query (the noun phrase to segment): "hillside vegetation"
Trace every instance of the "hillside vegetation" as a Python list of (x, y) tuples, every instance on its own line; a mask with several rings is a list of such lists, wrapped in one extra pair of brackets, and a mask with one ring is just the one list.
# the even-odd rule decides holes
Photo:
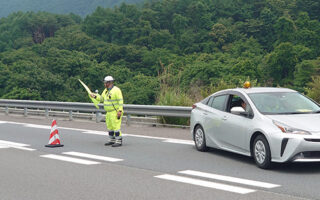
[(251, 80), (255, 86), (277, 86), (293, 88), (308, 95), (320, 102), (320, 4), (318, 0), (164, 0), (147, 2), (142, 6), (122, 4), (114, 9), (98, 7), (94, 12), (83, 19), (75, 14), (61, 15), (44, 12), (18, 12), (0, 19), (0, 98), (25, 99), (59, 101), (90, 101), (77, 79), (82, 79), (93, 90), (98, 88), (101, 93), (103, 89), (102, 78), (111, 74), (116, 80), (116, 84), (122, 89), (126, 104), (147, 104), (190, 105), (215, 91), (226, 88), (241, 86), (245, 80)]

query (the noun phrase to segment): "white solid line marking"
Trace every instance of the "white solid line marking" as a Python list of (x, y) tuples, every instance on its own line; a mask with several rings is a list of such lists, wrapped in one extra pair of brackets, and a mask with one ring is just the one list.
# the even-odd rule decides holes
[(146, 138), (149, 139), (156, 139), (161, 140), (170, 139), (172, 138), (157, 137), (151, 136), (141, 135), (127, 134), (123, 134), (121, 135), (132, 137)]
[(234, 177), (226, 176), (215, 174), (208, 173), (197, 171), (190, 170), (187, 170), (183, 171), (179, 171), (178, 173), (186, 174), (196, 176), (213, 179), (219, 180), (226, 181), (230, 182), (243, 184), (253, 186), (265, 188), (273, 188), (281, 186), (279, 185), (263, 182), (244, 179)]
[(295, 162), (320, 162), (320, 159), (309, 159), (301, 158), (303, 159), (297, 159), (293, 161)]
[(17, 146), (10, 146), (10, 147), (21, 150), (31, 151), (35, 151), (35, 149), (23, 147)]
[(190, 140), (184, 140), (171, 138), (159, 137), (148, 136), (142, 135), (125, 134), (123, 134), (124, 136), (135, 137), (143, 138), (152, 139), (163, 140), (163, 142), (171, 143), (182, 144), (194, 145), (194, 141)]
[(162, 141), (168, 143), (184, 144), (190, 145), (194, 145), (194, 142), (191, 140), (186, 140), (172, 139), (169, 139)]
[(187, 183), (190, 184), (195, 185), (222, 190), (226, 191), (231, 192), (242, 194), (246, 194), (248, 193), (255, 192), (255, 190), (245, 188), (223, 184), (212, 182), (206, 181), (190, 178), (179, 176), (164, 174), (165, 175), (154, 176), (157, 178), (174, 181), (179, 182)]
[(0, 144), (2, 145), (15, 146), (20, 146), (21, 147), (25, 146), (29, 146), (31, 145), (20, 143), (12, 142), (8, 141), (0, 140)]
[(4, 123), (17, 124), (24, 124), (22, 123), (16, 122), (6, 121), (1, 121)]
[(93, 159), (106, 161), (110, 162), (114, 162), (123, 161), (123, 159), (121, 159), (109, 157), (100, 156), (96, 155), (83, 153), (77, 152), (63, 152), (63, 154), (75, 156), (89, 158)]
[(51, 126), (40, 125), (30, 124), (24, 124), (25, 127), (34, 128), (47, 129), (51, 129)]
[(100, 164), (100, 162), (91, 161), (82, 159), (75, 158), (63, 156), (53, 154), (49, 154), (47, 155), (41, 155), (40, 157), (48, 158), (53, 159), (64, 161), (76, 163), (80, 164), (91, 165), (96, 164)]
[(7, 148), (9, 148), (9, 146), (0, 144), (0, 149)]
[[(108, 134), (108, 133), (106, 130), (105, 132), (101, 131), (84, 131), (83, 133), (87, 134), (100, 135), (107, 136)], [(67, 128), (62, 128), (65, 129)], [(70, 130), (72, 130), (71, 128)]]
[[(145, 138), (150, 139), (165, 140), (165, 141), (166, 142), (176, 143), (185, 144), (190, 144), (194, 142), (191, 140), (185, 140), (185, 142), (172, 141), (172, 140), (176, 140), (178, 139), (162, 137), (158, 137), (142, 135), (126, 134), (122, 134), (122, 136), (127, 137), (125, 136), (134, 137)], [(61, 130), (68, 130), (79, 131), (85, 134), (101, 135), (106, 136), (108, 135), (107, 131), (99, 131), (84, 129), (73, 128), (63, 127), (59, 127), (59, 125), (57, 125), (58, 129)], [(23, 123), (19, 122), (3, 121), (1, 122), (5, 123), (22, 125), (29, 127), (38, 128), (48, 129), (51, 129), (51, 126), (39, 125)], [(166, 141), (166, 140), (170, 140), (168, 141)]]

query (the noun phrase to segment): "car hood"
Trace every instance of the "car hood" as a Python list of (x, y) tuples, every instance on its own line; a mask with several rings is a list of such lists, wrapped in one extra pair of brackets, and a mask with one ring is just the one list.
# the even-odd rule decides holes
[(295, 128), (304, 130), (315, 133), (319, 133), (320, 135), (320, 125), (319, 127), (320, 121), (320, 114), (294, 114), (290, 115), (265, 115), (273, 120), (274, 120), (284, 124)]

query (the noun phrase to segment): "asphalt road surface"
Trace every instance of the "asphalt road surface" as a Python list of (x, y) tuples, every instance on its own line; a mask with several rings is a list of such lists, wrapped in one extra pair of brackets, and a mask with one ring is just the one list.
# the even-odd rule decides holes
[(147, 127), (141, 126), (123, 127), (124, 133), (124, 143), (122, 147), (115, 148), (103, 145), (107, 139), (103, 123), (83, 122), (57, 121), (60, 139), (64, 147), (54, 148), (48, 148), (44, 146), (48, 143), (50, 131), (50, 120), (0, 116), (0, 200), (20, 200), (30, 199), (34, 200), (53, 199), (66, 200), (99, 199), (179, 199), (188, 200), (199, 199), (262, 200), (277, 199), (281, 200), (292, 199), (320, 199), (320, 163), (302, 163), (278, 164), (271, 170), (264, 170), (257, 168), (251, 158), (213, 149), (206, 153), (196, 151), (188, 129)]

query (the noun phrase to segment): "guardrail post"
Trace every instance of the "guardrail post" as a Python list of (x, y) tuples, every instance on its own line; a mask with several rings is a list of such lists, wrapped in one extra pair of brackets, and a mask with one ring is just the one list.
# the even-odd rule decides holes
[(24, 108), (24, 116), (27, 117), (28, 113), (27, 112), (27, 108)]
[(47, 107), (45, 110), (45, 117), (48, 118), (49, 118), (49, 109)]
[(131, 116), (129, 115), (127, 115), (126, 118), (127, 118), (126, 123), (129, 127), (130, 126), (130, 122), (131, 118), (130, 120)]
[(8, 115), (9, 115), (9, 107), (7, 105), (5, 108), (5, 114)]
[(99, 123), (101, 120), (101, 115), (103, 115), (99, 112), (96, 112), (96, 123)]
[(72, 121), (73, 120), (72, 111), (70, 109), (69, 114), (69, 120)]

